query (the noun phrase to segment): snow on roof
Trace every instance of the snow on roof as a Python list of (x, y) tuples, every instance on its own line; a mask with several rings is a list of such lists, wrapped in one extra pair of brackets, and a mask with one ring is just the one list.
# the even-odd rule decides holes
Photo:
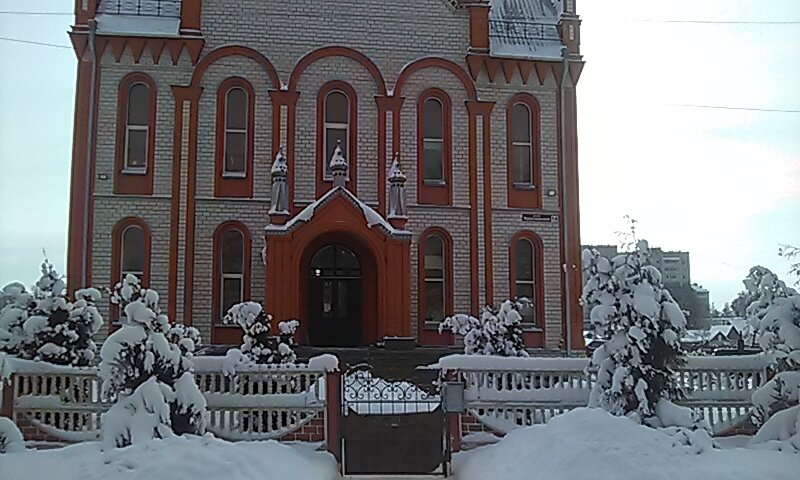
[(386, 231), (387, 234), (395, 236), (409, 236), (412, 234), (407, 230), (394, 228), (387, 220), (371, 207), (363, 202), (344, 187), (334, 187), (318, 199), (307, 206), (299, 213), (292, 218), (284, 225), (278, 225), (270, 224), (265, 227), (265, 232), (286, 232), (290, 231), (298, 226), (302, 223), (307, 223), (313, 218), (319, 208), (336, 196), (343, 196), (362, 211), (368, 228), (378, 226)]
[(159, 37), (170, 36), (179, 36), (180, 26), (180, 18), (162, 17), (133, 15), (115, 14), (98, 14), (95, 18), (97, 21), (97, 34), (120, 35), (157, 36)]
[(491, 0), (490, 23), (490, 53), (495, 56), (550, 60), (560, 60), (563, 47), (557, 27), (561, 11), (561, 2), (552, 0)]

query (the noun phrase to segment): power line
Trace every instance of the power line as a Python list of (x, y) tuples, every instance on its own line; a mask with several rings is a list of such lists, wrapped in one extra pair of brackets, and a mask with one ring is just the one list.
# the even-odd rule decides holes
[(622, 19), (621, 22), (640, 23), (650, 23), (695, 24), (719, 24), (724, 25), (728, 24), (733, 25), (800, 25), (800, 21), (735, 21), (699, 20), (676, 20), (642, 19)]
[(684, 104), (666, 104), (667, 106), (671, 106), (695, 108), (716, 109), (750, 111), (767, 112), (788, 113), (800, 113), (800, 110), (776, 109), (765, 108), (749, 107), (714, 105), (685, 104)]
[(65, 45), (34, 41), (18, 39), (4, 37), (0, 37), (0, 41), (1, 40), (20, 43), (27, 44), (42, 46), (55, 47), (68, 49), (72, 49), (72, 47)]

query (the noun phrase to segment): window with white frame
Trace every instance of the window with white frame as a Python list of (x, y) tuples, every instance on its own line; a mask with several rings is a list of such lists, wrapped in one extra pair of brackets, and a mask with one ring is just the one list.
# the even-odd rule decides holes
[(433, 234), (427, 237), (424, 243), (424, 285), (425, 304), (424, 320), (431, 322), (437, 322), (443, 320), (445, 316), (445, 248), (443, 239), (438, 235)]
[(142, 173), (146, 171), (149, 145), (149, 124), (151, 112), (150, 87), (143, 83), (134, 83), (129, 87), (127, 101), (127, 113), (126, 118), (124, 171), (131, 173)]
[(221, 290), (220, 295), (220, 302), (218, 316), (221, 320), (233, 305), (244, 301), (244, 235), (238, 230), (233, 229), (227, 231), (223, 234), (221, 244), (220, 267), (221, 277), (220, 286)]
[(225, 102), (224, 170), (223, 176), (243, 177), (247, 174), (246, 170), (248, 127), (248, 105), (249, 101), (247, 92), (243, 88), (235, 87), (227, 91)]
[(523, 103), (515, 103), (512, 108), (512, 118), (511, 125), (512, 133), (511, 137), (513, 180), (514, 186), (532, 186), (534, 182), (533, 177), (533, 148), (531, 132), (531, 112), (528, 106)]
[(437, 98), (430, 98), (424, 101), (422, 116), (423, 115), (423, 178), (424, 184), (441, 185), (445, 183), (444, 172), (444, 138), (443, 105)]
[(325, 157), (322, 159), (324, 164), (324, 178), (328, 180), (332, 179), (332, 173), (330, 167), (330, 161), (333, 155), (337, 145), (340, 141), (343, 155), (349, 158), (348, 153), (349, 146), (348, 141), (350, 125), (349, 126), (350, 110), (349, 99), (342, 91), (334, 90), (326, 95), (324, 103), (324, 150)]
[(522, 300), (522, 306), (520, 312), (523, 322), (532, 324), (536, 322), (534, 304), (536, 300), (535, 292), (536, 288), (535, 281), (535, 263), (534, 246), (532, 242), (524, 237), (516, 241), (515, 252), (515, 296), (518, 300)]

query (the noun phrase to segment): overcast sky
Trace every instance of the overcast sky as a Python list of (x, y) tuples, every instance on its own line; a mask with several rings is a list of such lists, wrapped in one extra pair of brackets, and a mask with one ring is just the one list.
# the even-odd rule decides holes
[[(615, 243), (626, 214), (638, 219), (639, 233), (654, 246), (691, 252), (692, 280), (708, 288), (718, 306), (735, 297), (750, 266), (761, 263), (784, 277), (789, 264), (776, 254), (780, 243), (800, 244), (800, 1), (696, 0), (645, 2), (638, 0), (584, 0), (577, 3), (582, 20), (582, 52), (588, 61), (579, 85), (579, 115), (582, 243)], [(0, 40), (0, 285), (13, 280), (34, 282), (43, 247), (59, 270), (64, 271), (76, 60), (71, 49), (25, 44)], [(66, 45), (70, 16), (0, 15), (0, 37)], [(73, 0), (30, 0), (23, 2), (0, 1), (0, 11), (71, 12)], [(674, 20), (729, 22), (795, 22), (791, 24), (763, 23), (678, 23)], [(685, 105), (746, 108), (741, 110), (690, 107)], [(747, 110), (789, 110), (793, 112)]]

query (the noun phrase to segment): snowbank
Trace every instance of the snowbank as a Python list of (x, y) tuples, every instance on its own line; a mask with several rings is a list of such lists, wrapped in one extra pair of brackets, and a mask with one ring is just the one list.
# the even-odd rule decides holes
[(800, 455), (763, 450), (731, 449), (713, 449), (700, 454), (692, 454), (690, 448), (676, 444), (677, 440), (663, 431), (641, 426), (624, 417), (614, 417), (602, 410), (582, 408), (554, 418), (547, 424), (516, 430), (510, 433), (497, 444), (458, 454), (455, 459), (456, 480), (528, 480), (534, 471), (537, 478), (608, 478), (618, 480), (730, 480), (794, 480), (800, 468)]
[(131, 480), (136, 479), (159, 480), (188, 480), (211, 479), (240, 480), (331, 480), (336, 478), (336, 466), (334, 458), (326, 453), (313, 451), (313, 446), (287, 445), (273, 441), (232, 443), (206, 436), (202, 437), (175, 437), (102, 453), (99, 442), (85, 443), (54, 450), (30, 451), (0, 455), (0, 471), (4, 480), (38, 480), (56, 475), (60, 480)]

